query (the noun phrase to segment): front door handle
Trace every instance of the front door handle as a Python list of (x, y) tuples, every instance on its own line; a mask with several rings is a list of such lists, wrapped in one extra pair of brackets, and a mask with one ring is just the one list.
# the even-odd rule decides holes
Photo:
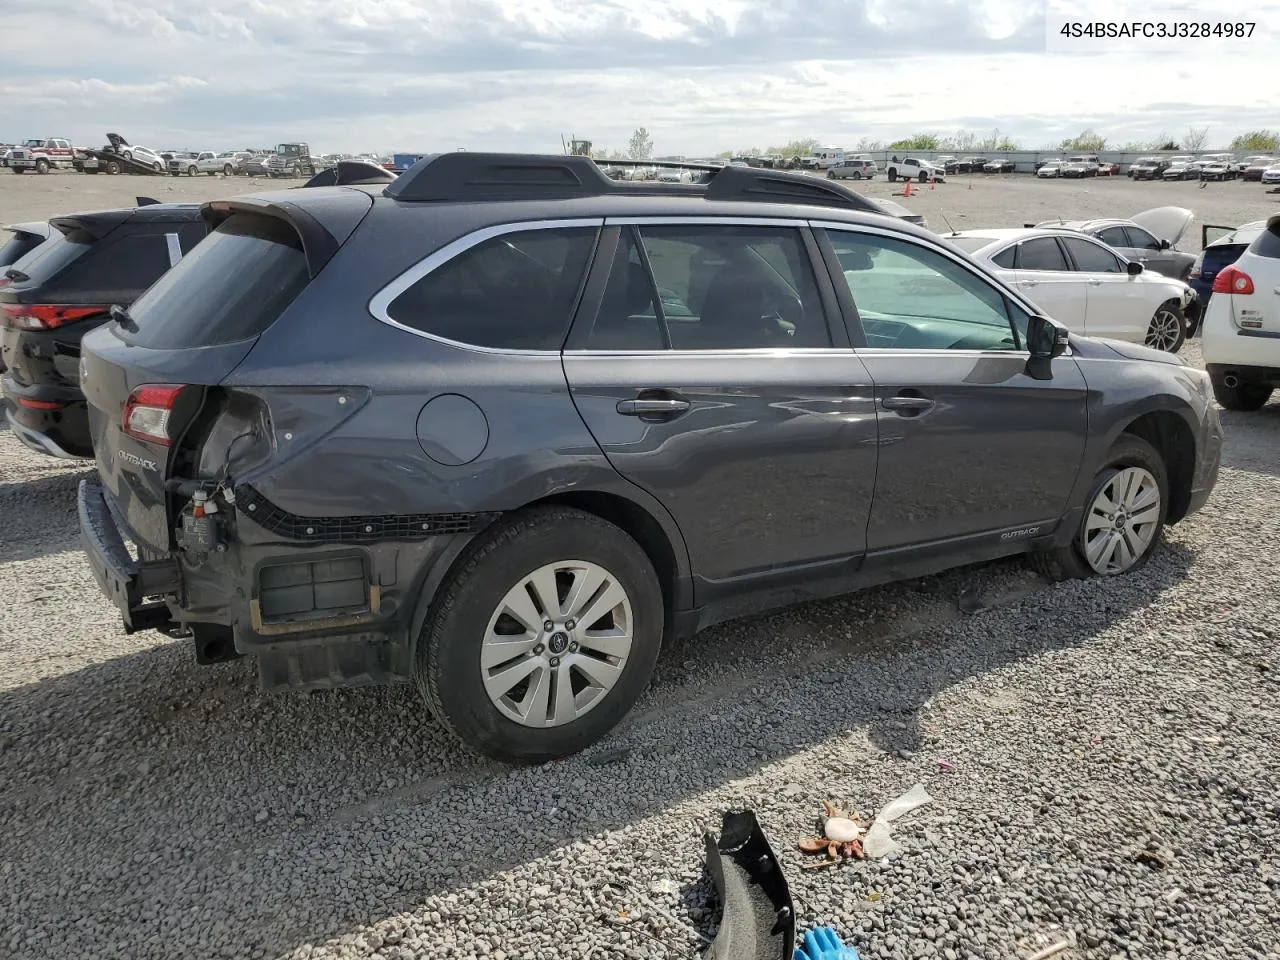
[(1038, 281), (1034, 280), (1022, 280), (1018, 282), (1023, 286), (1033, 287), (1038, 285)]
[(616, 406), (617, 412), (622, 415), (652, 418), (659, 418), (671, 416), (685, 412), (691, 408), (690, 402), (684, 398), (674, 397), (643, 397), (641, 398), (619, 401)]
[(906, 396), (892, 396), (881, 399), (881, 406), (887, 410), (899, 411), (904, 415), (909, 416), (929, 409), (936, 405), (934, 401), (926, 397)]
[(1094, 286), (1098, 286), (1102, 284), (1102, 281), (1099, 279), (1090, 279), (1089, 284)]

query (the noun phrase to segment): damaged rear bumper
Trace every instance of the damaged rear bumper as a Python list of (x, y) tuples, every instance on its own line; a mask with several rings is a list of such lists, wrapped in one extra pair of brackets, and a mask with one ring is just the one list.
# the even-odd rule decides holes
[(175, 561), (136, 561), (128, 551), (116, 520), (109, 508), (103, 488), (99, 483), (83, 479), (78, 486), (77, 507), (83, 549), (100, 588), (120, 612), (127, 632), (170, 627), (172, 622), (168, 603), (162, 599), (150, 599), (177, 595), (181, 587), (181, 573)]

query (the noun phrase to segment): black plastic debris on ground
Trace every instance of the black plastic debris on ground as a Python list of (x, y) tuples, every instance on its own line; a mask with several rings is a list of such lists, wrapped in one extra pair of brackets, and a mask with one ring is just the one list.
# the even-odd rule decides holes
[(703, 960), (793, 960), (796, 939), (795, 913), (788, 885), (780, 864), (752, 811), (725, 813), (719, 839), (710, 830), (705, 833), (708, 866), (718, 893), (722, 913), (718, 933)]

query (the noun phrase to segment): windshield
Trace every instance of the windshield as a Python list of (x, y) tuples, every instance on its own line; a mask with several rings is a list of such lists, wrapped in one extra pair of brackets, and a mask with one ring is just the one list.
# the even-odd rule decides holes
[(31, 139), (23, 142), (23, 146), (28, 147), (38, 147), (44, 145), (44, 140), (40, 139)]
[(287, 157), (296, 157), (300, 155), (300, 150), (298, 145), (290, 144), (280, 144), (276, 150), (276, 155)]

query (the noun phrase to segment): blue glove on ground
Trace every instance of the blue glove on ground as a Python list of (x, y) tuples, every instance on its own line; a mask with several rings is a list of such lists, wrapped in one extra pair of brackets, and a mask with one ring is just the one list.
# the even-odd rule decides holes
[(794, 960), (860, 960), (857, 950), (853, 947), (844, 945), (840, 938), (831, 927), (819, 927), (805, 933), (802, 945), (796, 949)]

